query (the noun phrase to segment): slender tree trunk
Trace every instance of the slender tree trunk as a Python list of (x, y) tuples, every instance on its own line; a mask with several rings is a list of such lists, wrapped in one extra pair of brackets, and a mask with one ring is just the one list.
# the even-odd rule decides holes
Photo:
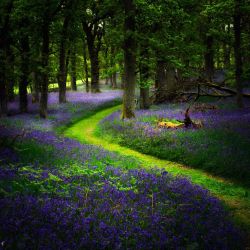
[(136, 75), (136, 46), (135, 33), (134, 35), (135, 29), (135, 6), (133, 0), (124, 0), (123, 2), (125, 11), (124, 32), (125, 32), (124, 47), (124, 52), (125, 74), (125, 82), (123, 98), (123, 105), (122, 118), (132, 118), (136, 116), (134, 112), (135, 108), (135, 97)]
[(71, 57), (71, 88), (73, 91), (77, 91), (76, 78), (77, 78), (76, 75), (76, 49), (75, 45), (73, 45)]
[[(7, 93), (6, 84), (5, 73), (1, 72), (0, 73), (0, 117), (7, 114), (8, 109), (7, 108)], [(3, 65), (1, 65), (3, 71), (5, 70)]]
[(225, 41), (223, 44), (223, 64), (225, 69), (228, 69), (230, 66), (230, 47)]
[(213, 80), (212, 79), (214, 72), (214, 53), (213, 46), (214, 40), (212, 36), (211, 35), (207, 35), (205, 39), (206, 49), (206, 51), (204, 56), (205, 62), (205, 72), (206, 76), (209, 80)]
[(86, 88), (86, 90), (87, 94), (89, 91), (89, 81), (88, 77), (89, 77), (88, 65), (87, 60), (87, 56), (86, 43), (84, 43), (83, 48), (84, 65), (85, 78)]
[(104, 54), (105, 68), (105, 76), (106, 74), (105, 81), (105, 85), (108, 85), (109, 79), (108, 75), (109, 67), (109, 62), (108, 53), (109, 49), (108, 45), (107, 45), (104, 50)]
[(21, 75), (19, 85), (19, 108), (21, 113), (29, 111), (28, 110), (28, 104), (27, 89), (28, 85), (29, 69), (29, 48), (29, 41), (27, 36), (25, 36), (20, 39), (21, 49)]
[(39, 73), (37, 71), (33, 71), (35, 72), (32, 72), (32, 87), (33, 85), (32, 90), (32, 103), (38, 103), (39, 101), (39, 95), (40, 91), (39, 84), (40, 86)]
[(242, 66), (241, 39), (241, 19), (242, 21), (241, 13), (242, 1), (240, 0), (235, 0), (235, 4), (234, 23), (234, 36), (235, 40), (234, 45), (235, 65), (235, 75), (237, 94), (237, 103), (240, 108), (244, 107), (243, 106), (242, 87)]
[(110, 78), (111, 78), (111, 87), (114, 89), (118, 88), (117, 87), (117, 83), (116, 72), (114, 72), (115, 70), (115, 59), (114, 61), (115, 55), (115, 50), (114, 46), (111, 46), (111, 52), (110, 50), (111, 55), (110, 60), (110, 67), (112, 68), (112, 72), (113, 72)]
[(66, 58), (65, 71), (65, 79), (67, 85), (67, 79), (69, 67), (69, 63), (71, 54), (71, 50), (69, 48), (68, 50)]
[(115, 71), (112, 75), (112, 88), (115, 89), (117, 88), (117, 74)]
[(47, 114), (48, 96), (48, 87), (49, 79), (48, 75), (49, 55), (49, 42), (50, 44), (49, 35), (49, 30), (50, 26), (48, 22), (44, 21), (44, 23), (42, 29), (42, 40), (43, 38), (42, 45), (42, 66), (43, 70), (41, 76), (41, 89), (40, 108), (40, 117), (43, 118), (47, 118)]
[(59, 63), (58, 79), (59, 91), (59, 103), (65, 103), (66, 101), (66, 48), (67, 36), (67, 32), (69, 24), (69, 18), (67, 15), (64, 20), (61, 36), (60, 46)]
[(148, 48), (147, 44), (143, 45), (142, 45), (140, 53), (140, 94), (140, 108), (143, 109), (149, 109), (150, 107), (149, 88), (148, 83), (147, 83), (149, 79), (149, 70), (148, 59), (149, 57)]
[(231, 31), (230, 22), (227, 27), (227, 41), (226, 39), (223, 43), (223, 60), (224, 68), (229, 69), (230, 65), (231, 49), (232, 45), (231, 47)]
[(8, 110), (7, 102), (8, 100), (7, 86), (8, 76), (7, 72), (8, 68), (6, 64), (7, 58), (7, 47), (8, 47), (10, 43), (9, 34), (9, 25), (10, 17), (13, 7), (13, 0), (11, 0), (7, 2), (3, 12), (5, 15), (1, 16), (0, 31), (0, 117), (7, 114)]
[(15, 85), (14, 79), (11, 79), (9, 83), (8, 90), (8, 100), (9, 102), (13, 102), (15, 99), (14, 87)]
[(156, 90), (155, 99), (155, 103), (161, 103), (165, 101), (167, 97), (167, 84), (166, 67), (166, 62), (160, 59), (158, 61), (157, 59), (156, 72), (155, 86)]
[(105, 79), (105, 85), (108, 85), (109, 79), (107, 76)]
[(14, 71), (15, 73), (14, 66), (14, 55), (11, 49), (10, 44), (9, 42), (7, 45), (7, 63), (9, 70), (7, 85), (8, 101), (10, 102), (14, 101), (15, 97), (14, 88), (15, 84)]
[(125, 81), (124, 70), (124, 66), (123, 61), (120, 61), (119, 64), (120, 71), (121, 85), (121, 89), (124, 89)]

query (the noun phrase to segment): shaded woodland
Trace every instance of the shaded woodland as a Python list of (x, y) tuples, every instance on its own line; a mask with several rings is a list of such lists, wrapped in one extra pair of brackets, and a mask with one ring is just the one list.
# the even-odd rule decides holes
[(120, 87), (124, 89), (123, 105), (123, 118), (134, 117), (135, 101), (135, 87), (140, 88), (139, 107), (147, 109), (153, 103), (161, 103), (166, 101), (179, 100), (184, 101), (196, 96), (215, 96), (228, 97), (236, 95), (238, 106), (243, 107), (243, 96), (249, 97), (248, 93), (243, 95), (243, 88), (249, 86), (250, 66), (250, 5), (248, 1), (241, 0), (213, 1), (137, 1), (133, 0), (123, 1), (102, 0), (96, 1), (60, 0), (31, 1), (27, 0), (2, 0), (0, 4), (0, 93), (1, 97), (0, 116), (8, 114), (8, 102), (13, 101), (19, 94), (20, 112), (28, 112), (28, 93), (32, 93), (32, 102), (39, 102), (41, 117), (47, 118), (48, 91), (59, 91), (59, 103), (66, 103), (67, 82), (72, 90), (77, 90), (77, 82), (84, 84), (87, 92), (100, 93), (100, 81), (104, 82), (114, 88)]

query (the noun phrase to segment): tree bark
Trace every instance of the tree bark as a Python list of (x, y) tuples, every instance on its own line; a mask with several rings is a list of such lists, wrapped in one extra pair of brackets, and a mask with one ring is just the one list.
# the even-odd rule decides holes
[(76, 78), (77, 78), (76, 75), (76, 48), (74, 44), (72, 49), (71, 56), (71, 88), (73, 91), (77, 91)]
[(66, 50), (67, 34), (69, 23), (69, 16), (64, 17), (64, 21), (62, 29), (60, 45), (59, 64), (58, 78), (59, 94), (59, 103), (65, 103), (66, 101)]
[(143, 109), (149, 109), (150, 107), (149, 88), (148, 84), (149, 76), (150, 75), (148, 61), (149, 57), (148, 48), (147, 44), (143, 44), (141, 47), (140, 56), (140, 108)]
[(40, 85), (40, 77), (39, 77), (40, 75), (38, 71), (34, 71), (33, 73), (32, 71), (32, 103), (38, 103), (39, 101)]
[(99, 61), (98, 54), (99, 52), (97, 50), (93, 49), (94, 50), (90, 51), (91, 70), (91, 92), (94, 93), (98, 93), (100, 92), (99, 83)]
[(117, 81), (116, 72), (114, 72), (115, 70), (115, 59), (114, 61), (115, 54), (115, 50), (114, 46), (111, 46), (111, 52), (110, 50), (111, 55), (110, 60), (110, 66), (112, 70), (112, 73), (110, 77), (111, 79), (111, 87), (114, 89), (118, 88), (117, 87)]
[(49, 44), (50, 42), (49, 37), (49, 33), (50, 25), (48, 22), (44, 21), (42, 29), (42, 70), (43, 68), (41, 75), (41, 89), (40, 108), (40, 117), (43, 118), (47, 118), (47, 114), (48, 96), (48, 87), (49, 79), (48, 74), (49, 54)]
[(11, 102), (14, 101), (15, 97), (14, 88), (15, 84), (15, 80), (14, 73), (15, 72), (14, 65), (15, 57), (14, 59), (14, 54), (11, 48), (12, 40), (11, 38), (8, 44), (7, 43), (6, 54), (6, 62), (8, 66), (8, 75), (6, 83), (7, 85), (7, 92), (8, 96), (7, 97), (7, 101)]
[(161, 103), (165, 101), (167, 97), (167, 83), (166, 68), (166, 64), (164, 60), (159, 59), (157, 60), (156, 71), (155, 88), (156, 89), (155, 98), (155, 103)]
[(206, 35), (205, 42), (206, 47), (206, 51), (204, 56), (205, 64), (205, 74), (207, 78), (211, 81), (213, 77), (214, 71), (214, 53), (213, 46), (214, 40), (212, 36), (210, 35)]
[(86, 34), (87, 44), (88, 46), (89, 56), (91, 64), (91, 92), (94, 93), (98, 93), (102, 91), (100, 91), (99, 82), (99, 52), (101, 47), (101, 43), (102, 33), (99, 29), (98, 23), (92, 24), (94, 25), (89, 25), (85, 23), (83, 23), (83, 27)]
[(84, 43), (83, 45), (83, 49), (84, 65), (85, 79), (86, 87), (86, 91), (88, 94), (89, 90), (89, 81), (88, 77), (89, 77), (88, 65), (87, 60), (87, 56), (86, 43)]
[(235, 0), (235, 4), (234, 23), (234, 39), (235, 37), (234, 45), (235, 65), (235, 75), (237, 94), (237, 103), (240, 108), (241, 108), (245, 105), (243, 103), (242, 90), (242, 66), (241, 39), (241, 23), (242, 17), (241, 13), (242, 1), (240, 0)]
[(6, 14), (2, 16), (0, 20), (1, 21), (0, 26), (0, 117), (7, 114), (8, 110), (7, 101), (8, 101), (7, 86), (7, 80), (8, 78), (6, 61), (7, 57), (7, 47), (9, 43), (10, 45), (9, 38), (9, 29), (10, 17), (13, 7), (13, 0), (11, 0), (7, 2), (6, 6), (4, 6), (4, 11), (2, 12)]
[(125, 82), (123, 98), (123, 104), (122, 119), (127, 118), (132, 118), (136, 116), (134, 112), (135, 108), (135, 97), (136, 75), (136, 41), (134, 31), (135, 33), (135, 6), (133, 0), (125, 0), (123, 1), (125, 13), (124, 30), (125, 35), (124, 44), (124, 50), (125, 78)]
[(21, 73), (19, 85), (19, 108), (21, 113), (27, 112), (28, 110), (28, 101), (27, 92), (29, 73), (29, 49), (30, 51), (29, 44), (29, 39), (27, 35), (21, 37), (20, 41), (21, 49)]
[(71, 54), (71, 50), (69, 49), (68, 49), (66, 58), (65, 71), (65, 75), (66, 85), (67, 83), (67, 78), (68, 74), (69, 64)]

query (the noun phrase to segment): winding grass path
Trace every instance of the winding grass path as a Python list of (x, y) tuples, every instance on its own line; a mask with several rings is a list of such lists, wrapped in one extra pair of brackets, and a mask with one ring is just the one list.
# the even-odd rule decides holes
[(67, 137), (73, 138), (85, 144), (93, 144), (101, 147), (107, 150), (115, 152), (123, 155), (137, 158), (141, 163), (141, 165), (147, 169), (155, 166), (166, 169), (166, 170), (174, 175), (181, 175), (189, 178), (194, 183), (200, 185), (209, 190), (214, 195), (223, 200), (232, 211), (235, 220), (250, 231), (250, 190), (228, 181), (208, 174), (203, 171), (186, 167), (177, 163), (159, 159), (155, 157), (143, 154), (133, 150), (95, 136), (95, 131), (98, 127), (98, 123), (104, 118), (117, 110), (121, 109), (121, 105), (102, 110), (91, 116), (75, 123), (64, 131), (64, 135)]

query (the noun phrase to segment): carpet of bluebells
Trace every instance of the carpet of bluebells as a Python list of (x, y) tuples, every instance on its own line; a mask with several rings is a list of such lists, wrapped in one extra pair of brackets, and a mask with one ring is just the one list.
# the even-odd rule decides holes
[(190, 114), (191, 118), (195, 121), (203, 121), (203, 127), (199, 129), (189, 128), (174, 129), (158, 128), (157, 121), (164, 119), (171, 121), (183, 121), (185, 111), (189, 104), (174, 104), (162, 105), (154, 107), (150, 110), (138, 110), (136, 113), (136, 119), (120, 121), (118, 112), (113, 114), (103, 120), (100, 125), (100, 132), (104, 134), (111, 134), (113, 138), (115, 137), (117, 142), (140, 151), (144, 153), (154, 155), (158, 157), (182, 163), (192, 167), (200, 168), (217, 175), (228, 178), (232, 178), (249, 186), (250, 172), (250, 167), (249, 163), (250, 155), (250, 103), (246, 103), (247, 107), (241, 110), (234, 108), (232, 103), (224, 100), (215, 102), (217, 109), (197, 111), (193, 109)]
[[(230, 222), (230, 215), (225, 209), (219, 200), (215, 198), (206, 190), (181, 177), (174, 177), (167, 172), (156, 168), (149, 171), (143, 170), (137, 160), (115, 154), (94, 146), (81, 144), (73, 140), (57, 135), (54, 131), (55, 127), (68, 122), (84, 113), (91, 106), (93, 110), (119, 96), (114, 94), (106, 93), (96, 96), (88, 101), (84, 98), (78, 102), (76, 93), (73, 98), (77, 101), (62, 105), (58, 105), (50, 100), (51, 108), (49, 114), (54, 118), (44, 122), (34, 114), (16, 115), (1, 121), (0, 132), (0, 248), (7, 249), (158, 249), (244, 249), (244, 235)], [(16, 138), (24, 129), (25, 133)], [(13, 145), (13, 138), (17, 139)], [(111, 97), (105, 100), (104, 96)]]

